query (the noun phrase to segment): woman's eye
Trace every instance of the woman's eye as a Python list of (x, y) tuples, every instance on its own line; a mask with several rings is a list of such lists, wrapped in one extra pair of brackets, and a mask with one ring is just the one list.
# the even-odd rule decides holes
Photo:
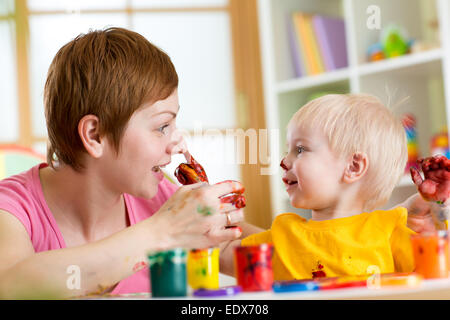
[(169, 126), (170, 125), (166, 124), (164, 125), (159, 128), (158, 127), (158, 131), (164, 134), (166, 130), (167, 126), (168, 128)]

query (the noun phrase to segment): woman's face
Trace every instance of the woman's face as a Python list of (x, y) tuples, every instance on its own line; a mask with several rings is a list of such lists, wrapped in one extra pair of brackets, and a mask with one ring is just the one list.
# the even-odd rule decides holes
[(176, 126), (176, 118), (179, 108), (178, 94), (176, 89), (170, 96), (151, 105), (145, 105), (134, 113), (130, 119), (126, 128), (120, 144), (120, 150), (117, 157), (111, 148), (108, 156), (110, 172), (105, 172), (109, 178), (108, 184), (121, 193), (128, 193), (138, 197), (149, 198), (155, 196), (158, 190), (158, 184), (162, 178), (162, 174), (158, 169), (170, 163), (172, 154), (174, 150), (180, 143), (180, 136), (177, 131)]

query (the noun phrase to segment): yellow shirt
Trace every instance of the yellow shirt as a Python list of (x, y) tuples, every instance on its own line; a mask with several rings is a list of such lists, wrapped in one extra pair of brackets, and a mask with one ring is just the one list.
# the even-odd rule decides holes
[(372, 266), (381, 273), (402, 272), (414, 272), (414, 260), (410, 240), (410, 236), (415, 232), (406, 227), (407, 217), (407, 209), (400, 207), (394, 209), (386, 211), (379, 210), (348, 217), (322, 221), (308, 221), (294, 213), (285, 213), (276, 217), (270, 230), (252, 235), (242, 240), (241, 245), (254, 245), (264, 243), (273, 243), (275, 249), (272, 261), (275, 280), (309, 279), (318, 274), (328, 277), (355, 275), (363, 275), (369, 273), (368, 267)]

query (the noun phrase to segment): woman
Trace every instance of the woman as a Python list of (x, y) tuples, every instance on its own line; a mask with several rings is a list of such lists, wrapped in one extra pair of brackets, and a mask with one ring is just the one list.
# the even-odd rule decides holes
[[(181, 139), (177, 139), (176, 118), (179, 108), (177, 91), (178, 77), (170, 58), (139, 34), (121, 28), (111, 28), (78, 36), (60, 49), (50, 66), (45, 87), (44, 100), (49, 139), (48, 164), (41, 164), (26, 172), (0, 182), (0, 297), (30, 297), (42, 292), (62, 298), (97, 292), (127, 293), (149, 291), (148, 272), (145, 267), (147, 252), (178, 247), (199, 248), (217, 245), (224, 241), (238, 238), (242, 232), (239, 228), (224, 228), (229, 223), (234, 224), (243, 220), (243, 212), (230, 204), (221, 204), (218, 198), (243, 186), (238, 182), (227, 182), (211, 186), (199, 183), (178, 188), (165, 179), (160, 169), (169, 163), (172, 154), (186, 151)], [(68, 278), (75, 275), (71, 270), (79, 270), (80, 286), (68, 285)], [(205, 207), (212, 214), (207, 216), (200, 214)], [(250, 227), (243, 226), (246, 234)]]

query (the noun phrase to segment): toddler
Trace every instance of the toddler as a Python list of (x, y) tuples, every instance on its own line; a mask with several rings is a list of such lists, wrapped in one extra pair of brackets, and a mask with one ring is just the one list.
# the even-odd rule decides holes
[(386, 210), (374, 210), (387, 202), (394, 188), (404, 172), (407, 159), (407, 145), (405, 131), (400, 120), (374, 96), (363, 94), (325, 95), (311, 101), (297, 111), (289, 122), (287, 130), (288, 152), (280, 163), (284, 171), (283, 180), (291, 203), (294, 207), (312, 210), (312, 218), (307, 220), (294, 213), (285, 213), (277, 216), (270, 229), (230, 243), (223, 251), (222, 264), (226, 263), (223, 272), (232, 274), (232, 248), (238, 245), (255, 245), (263, 243), (272, 243), (274, 247), (273, 264), (274, 280), (302, 279), (366, 274), (375, 267), (382, 273), (414, 271), (414, 262), (409, 236), (416, 233), (407, 227), (407, 210), (402, 207)]

